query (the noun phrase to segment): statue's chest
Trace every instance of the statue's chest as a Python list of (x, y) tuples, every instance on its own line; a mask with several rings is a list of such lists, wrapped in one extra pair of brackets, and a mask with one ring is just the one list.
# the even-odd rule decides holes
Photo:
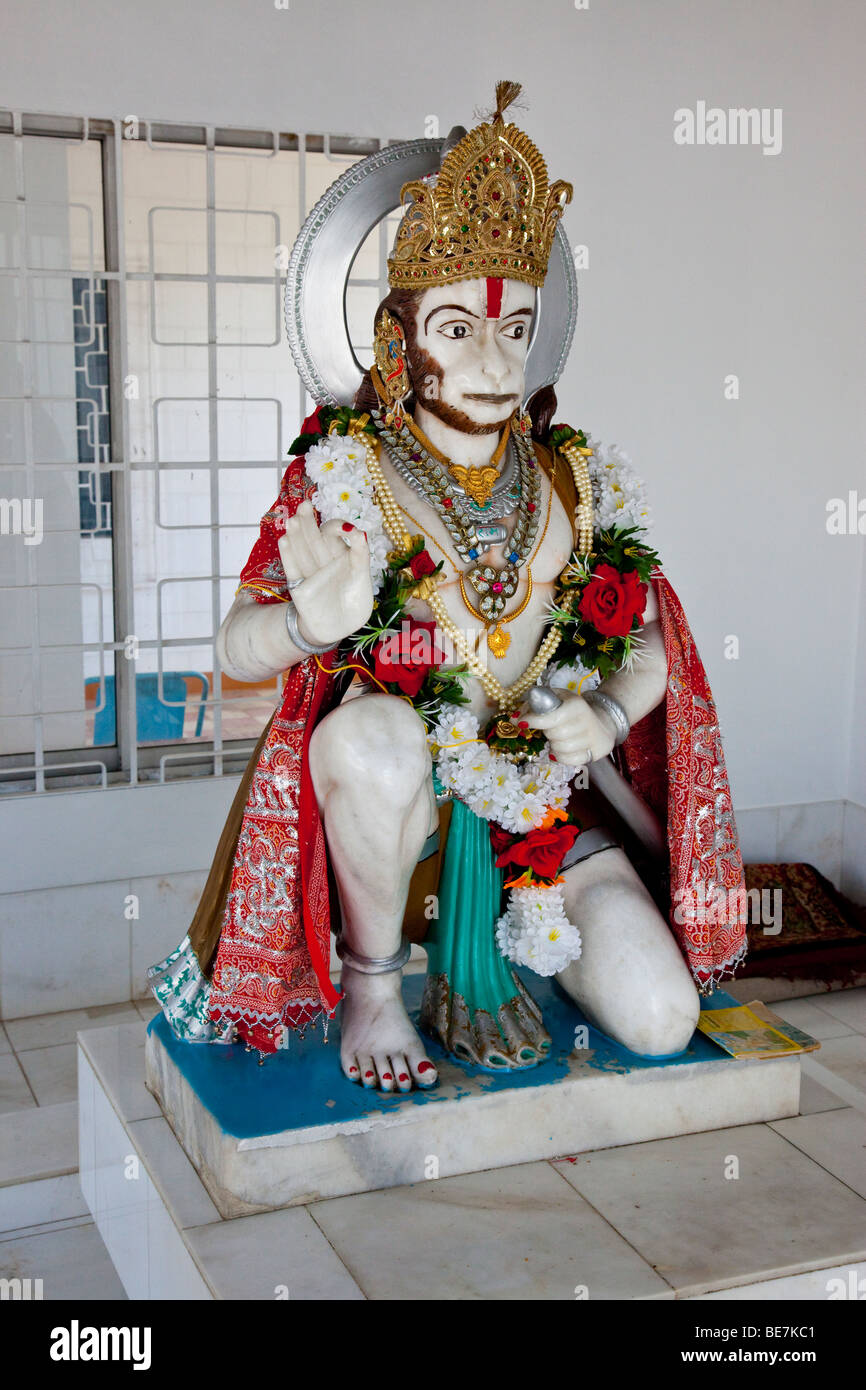
[[(574, 533), (572, 523), (548, 477), (544, 475), (541, 480), (541, 495), (538, 503), (540, 515), (538, 534), (532, 550), (521, 568), (521, 578), (530, 568), (535, 586), (553, 585), (570, 557), (574, 541)], [(403, 514), (407, 530), (411, 535), (423, 535), (429, 553), (435, 563), (444, 562), (444, 571), (440, 583), (442, 587), (458, 584), (460, 576), (467, 574), (470, 567), (459, 558), (447, 530), (434, 509), (386, 462), (383, 466), (388, 483)], [(496, 543), (479, 557), (478, 564), (500, 568), (506, 564), (507, 544)], [(497, 522), (511, 534), (518, 517), (515, 513)]]

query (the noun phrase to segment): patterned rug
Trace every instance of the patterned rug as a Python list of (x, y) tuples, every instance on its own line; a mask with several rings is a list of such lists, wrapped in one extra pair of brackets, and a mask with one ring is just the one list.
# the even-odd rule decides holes
[(745, 866), (746, 887), (760, 892), (764, 911), (757, 913), (757, 898), (751, 897), (748, 930), (749, 950), (745, 965), (737, 972), (738, 978), (767, 977), (814, 980), (839, 987), (861, 982), (860, 977), (866, 974), (866, 910), (847, 899), (812, 865), (802, 864), (753, 864)]

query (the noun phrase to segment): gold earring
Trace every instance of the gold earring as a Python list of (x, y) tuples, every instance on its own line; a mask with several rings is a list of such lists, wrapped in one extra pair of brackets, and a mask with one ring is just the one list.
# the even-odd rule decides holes
[(402, 401), (411, 389), (402, 327), (387, 311), (383, 311), (376, 324), (374, 334), (374, 351), (376, 371), (373, 381), (386, 407), (385, 414), (385, 423), (399, 430), (403, 427)]

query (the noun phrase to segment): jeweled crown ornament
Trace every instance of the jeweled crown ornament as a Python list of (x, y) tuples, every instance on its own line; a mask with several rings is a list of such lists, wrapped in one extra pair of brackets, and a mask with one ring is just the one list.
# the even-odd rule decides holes
[(520, 84), (504, 81), (496, 85), (496, 108), (491, 120), (475, 127), (446, 154), (434, 183), (416, 179), (403, 185), (400, 201), (410, 203), (399, 229), (388, 265), (391, 288), (411, 288), (493, 274), (522, 281), (539, 288), (544, 282), (557, 224), (573, 193), (572, 185), (560, 180), (550, 185), (545, 160), (528, 136), (513, 124), (506, 125), (502, 114), (521, 92)]

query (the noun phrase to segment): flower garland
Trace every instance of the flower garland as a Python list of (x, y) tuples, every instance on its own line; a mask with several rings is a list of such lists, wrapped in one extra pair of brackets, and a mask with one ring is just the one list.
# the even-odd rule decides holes
[(492, 748), (479, 732), (479, 721), (471, 712), (454, 706), (444, 705), (439, 719), (428, 735), (438, 778), (444, 787), (465, 802), (474, 813), (519, 837), (542, 825), (549, 811), (563, 809), (568, 803), (571, 782), (577, 769), (553, 760), (544, 741), (544, 750), (520, 766)]
[(366, 533), (370, 552), (370, 565), (374, 594), (382, 587), (390, 544), (384, 530), (381, 512), (374, 499), (373, 483), (367, 468), (366, 452), (361, 442), (354, 436), (335, 433), (319, 438), (308, 446), (305, 459), (305, 471), (309, 479), (317, 485), (311, 500), (323, 523), (334, 519), (351, 523)]
[(561, 639), (552, 665), (559, 667), (579, 664), (587, 671), (597, 671), (600, 681), (625, 666), (628, 670), (643, 644), (640, 634), (647, 597), (650, 575), (659, 562), (658, 554), (645, 542), (650, 512), (644, 501), (642, 480), (636, 475), (627, 456), (618, 450), (590, 444), (586, 435), (567, 426), (556, 426), (550, 436), (552, 448), (578, 443), (593, 450), (587, 459), (596, 521), (591, 554), (574, 554), (560, 577), (560, 588), (547, 616), (550, 622), (561, 629)]
[[(434, 563), (421, 536), (406, 536), (404, 549), (394, 550), (385, 529), (360, 431), (374, 432), (355, 411), (322, 411), (323, 426), (335, 432), (297, 439), (292, 452), (306, 452), (305, 470), (315, 487), (312, 500), (322, 523), (334, 519), (353, 524), (366, 532), (375, 600), (371, 619), (343, 645), (339, 659), (384, 690), (409, 700), (426, 725), (437, 777), (444, 788), (489, 822), (497, 866), (514, 869), (506, 909), (495, 925), (497, 945), (506, 957), (543, 975), (555, 974), (580, 956), (580, 932), (567, 918), (558, 867), (579, 833), (567, 810), (576, 769), (554, 760), (545, 739), (515, 712), (511, 718), (494, 717), (482, 731), (477, 718), (466, 709), (467, 666), (444, 669), (434, 623), (409, 619), (405, 608), (410, 597), (430, 598), (443, 565)], [(591, 554), (572, 554), (547, 617), (560, 636), (556, 654), (543, 675), (552, 688), (579, 692), (633, 661), (639, 652), (649, 578), (659, 556), (643, 540), (650, 520), (642, 483), (623, 452), (591, 442), (583, 432), (559, 425), (549, 437), (552, 449), (575, 450), (587, 460), (596, 526)]]
[(555, 974), (581, 955), (580, 931), (567, 919), (558, 873), (560, 862), (578, 834), (578, 827), (565, 824), (557, 830), (555, 822), (566, 819), (571, 784), (577, 769), (553, 759), (546, 746), (520, 767), (479, 736), (479, 720), (468, 711), (446, 706), (428, 737), (440, 783), (491, 825), (491, 839), (499, 868), (514, 863), (521, 872), (505, 885), (511, 890), (505, 912), (495, 924), (497, 946), (506, 957), (543, 975)]

